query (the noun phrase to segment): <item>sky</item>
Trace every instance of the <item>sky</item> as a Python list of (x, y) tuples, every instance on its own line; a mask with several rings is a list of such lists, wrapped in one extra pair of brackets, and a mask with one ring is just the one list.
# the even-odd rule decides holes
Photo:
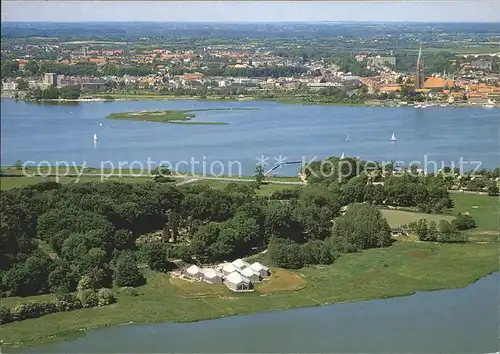
[(35, 22), (39, 21), (58, 22), (115, 21), (154, 21), (235, 22), (322, 21), (389, 21), (434, 22), (500, 22), (500, 0), (466, 0), (419, 1), (415, 0), (397, 1), (295, 1), (291, 2), (285, 1), (74, 1), (45, 1), (1, 0), (1, 21), (18, 21)]

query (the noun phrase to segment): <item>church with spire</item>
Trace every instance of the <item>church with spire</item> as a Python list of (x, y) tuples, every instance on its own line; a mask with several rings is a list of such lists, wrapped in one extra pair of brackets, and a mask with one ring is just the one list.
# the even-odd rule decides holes
[(416, 75), (415, 80), (415, 90), (420, 90), (424, 88), (425, 78), (424, 68), (424, 64), (422, 56), (422, 46), (420, 45), (419, 53), (417, 61)]

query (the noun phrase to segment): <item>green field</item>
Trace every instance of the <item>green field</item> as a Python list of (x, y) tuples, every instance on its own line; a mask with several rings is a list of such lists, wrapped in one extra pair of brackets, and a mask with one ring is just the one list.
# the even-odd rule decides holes
[(416, 222), (421, 219), (425, 219), (429, 222), (434, 220), (437, 224), (441, 220), (446, 220), (450, 221), (454, 219), (454, 217), (449, 215), (435, 214), (430, 214), (414, 212), (396, 210), (392, 210), (382, 209), (381, 211), (384, 216), (391, 227), (396, 227), (406, 225), (412, 222)]
[[(148, 283), (138, 289), (139, 296), (133, 297), (117, 294), (118, 303), (106, 307), (76, 310), (72, 312), (50, 314), (46, 316), (0, 326), (0, 335), (6, 347), (14, 347), (34, 345), (71, 338), (82, 334), (81, 329), (133, 322), (145, 323), (190, 321), (279, 309), (286, 309), (343, 302), (408, 295), (418, 290), (432, 290), (462, 287), (498, 269), (498, 250), (495, 244), (437, 244), (406, 242), (400, 241), (389, 248), (368, 250), (361, 253), (347, 254), (336, 260), (333, 265), (305, 268), (295, 272), (274, 270), (278, 277), (259, 286), (254, 293), (236, 294), (223, 287), (206, 284), (186, 284), (171, 280), (167, 275), (146, 270)], [(2, 299), (3, 304), (13, 306), (19, 299)], [(36, 296), (24, 300), (37, 300)], [(273, 296), (261, 297), (265, 293)]]
[(464, 213), (469, 212), (476, 222), (476, 228), (466, 232), (471, 236), (471, 240), (480, 241), (491, 241), (491, 238), (499, 238), (499, 218), (500, 214), (499, 203), (499, 198), (490, 196), (481, 195), (459, 194), (453, 194), (452, 198), (454, 205), (452, 212), (455, 214), (459, 212)]
[[(37, 184), (38, 183), (52, 181), (56, 181), (56, 177), (38, 177), (0, 177), (0, 189), (4, 190), (14, 188)], [(62, 184), (75, 183), (80, 183), (91, 182), (100, 183), (101, 179), (100, 176), (83, 176), (79, 178), (73, 177), (59, 177), (58, 182)], [(110, 177), (103, 180), (103, 183), (109, 182), (140, 183), (144, 183), (152, 181), (152, 178), (148, 177)]]

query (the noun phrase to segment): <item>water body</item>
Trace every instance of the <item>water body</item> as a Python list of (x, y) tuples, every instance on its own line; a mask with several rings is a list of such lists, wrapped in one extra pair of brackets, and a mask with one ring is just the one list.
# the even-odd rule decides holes
[[(498, 166), (499, 157), (498, 150), (500, 113), (498, 109), (437, 107), (423, 109), (301, 105), (289, 105), (263, 101), (195, 101), (191, 100), (91, 102), (71, 104), (38, 104), (1, 100), (1, 165), (13, 164), (17, 160), (55, 163), (60, 160), (98, 168), (102, 161), (112, 161), (115, 166), (121, 161), (125, 169), (134, 161), (167, 161), (175, 168), (176, 162), (178, 170), (212, 173), (237, 174), (240, 163), (242, 174), (252, 175), (259, 156), (265, 158), (266, 167), (272, 167), (280, 158), (289, 161), (344, 155), (379, 161), (399, 160), (408, 164), (415, 159), (423, 164), (431, 160), (447, 166), (461, 158), (466, 161), (482, 161), (483, 167), (492, 168)], [(187, 125), (129, 121), (107, 120), (106, 115), (117, 112), (170, 109), (197, 109), (202, 108), (253, 108), (256, 110), (213, 111), (198, 112), (195, 120), (227, 122), (230, 125)], [(298, 167), (285, 167), (277, 170), (278, 174), (294, 175)], [(476, 163), (466, 163), (464, 169), (473, 169)], [(394, 144), (389, 141), (394, 131), (397, 140)], [(95, 133), (98, 137), (96, 144), (92, 141)], [(344, 141), (347, 134), (351, 136), (349, 142)], [(428, 164), (430, 171), (434, 165)]]
[(129, 353), (201, 353), (260, 352), (317, 353), (322, 352), (341, 353), (485, 353), (497, 351), (499, 342), (498, 289), (500, 274), (496, 272), (465, 288), (430, 292), (419, 292), (412, 296), (273, 312), (183, 324), (175, 323), (119, 326), (88, 331), (87, 336), (72, 341), (26, 349), (24, 353), (108, 353), (112, 352)]

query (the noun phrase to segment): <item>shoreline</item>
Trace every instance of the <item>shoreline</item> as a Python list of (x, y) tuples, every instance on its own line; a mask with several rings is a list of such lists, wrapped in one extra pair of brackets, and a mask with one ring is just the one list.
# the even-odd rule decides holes
[(113, 323), (114, 322), (100, 325), (92, 325), (69, 331), (64, 331), (45, 337), (35, 338), (29, 341), (8, 343), (4, 341), (0, 342), (0, 346), (7, 346), (3, 349), (11, 350), (34, 347), (72, 341), (86, 336), (88, 331), (97, 330), (106, 328), (133, 325), (147, 325), (174, 324), (193, 323), (217, 320), (225, 318), (253, 315), (268, 313), (320, 307), (353, 303), (367, 302), (377, 300), (388, 300), (398, 298), (413, 296), (419, 293), (428, 293), (438, 291), (455, 290), (464, 289), (487, 277), (499, 272), (499, 270), (494, 270), (469, 282), (466, 285), (454, 287), (446, 287), (434, 289), (416, 290), (408, 293), (358, 299), (335, 302), (326, 302), (322, 304), (314, 304), (303, 306), (291, 307), (287, 307), (265, 310), (251, 310), (244, 312), (234, 314), (209, 317), (204, 317), (197, 319), (189, 320), (167, 321), (156, 320), (154, 321), (129, 321)]
[[(92, 317), (93, 324), (85, 320), (85, 316), (96, 312), (91, 309), (76, 310), (78, 314), (72, 312), (51, 314), (40, 318), (31, 319), (0, 326), (0, 332), (4, 340), (1, 346), (10, 351), (22, 348), (40, 346), (63, 341), (68, 341), (87, 335), (87, 331), (101, 328), (132, 324), (187, 323), (254, 314), (347, 303), (411, 296), (419, 292), (439, 291), (465, 288), (489, 275), (498, 273), (498, 266), (490, 261), (490, 258), (495, 257), (496, 249), (494, 245), (481, 245), (471, 244), (467, 245), (437, 246), (444, 254), (453, 255), (457, 249), (461, 255), (468, 251), (468, 261), (458, 265), (458, 270), (430, 276), (424, 284), (419, 279), (422, 274), (416, 275), (414, 284), (406, 284), (399, 289), (393, 284), (399, 284), (400, 275), (390, 272), (381, 287), (372, 283), (372, 294), (369, 289), (356, 293), (356, 287), (353, 283), (350, 288), (340, 285), (342, 291), (337, 295), (318, 291), (314, 285), (314, 272), (319, 272), (313, 267), (299, 269), (295, 273), (300, 275), (308, 282), (303, 290), (260, 294), (243, 295), (236, 300), (230, 301), (219, 295), (178, 298), (180, 309), (173, 312), (169, 308), (165, 314), (153, 311), (142, 312), (142, 309), (134, 308), (138, 302), (145, 301), (154, 308), (163, 305), (148, 298), (142, 299), (146, 294), (128, 299), (121, 294), (116, 305), (124, 309), (114, 310), (112, 305), (104, 307), (99, 310), (103, 316)], [(430, 251), (437, 245), (421, 245), (406, 241), (400, 241), (399, 246), (392, 246), (387, 249), (377, 249), (348, 256), (341, 262), (345, 264), (348, 257), (350, 261), (358, 256), (364, 257), (382, 252), (393, 253), (394, 261), (403, 255), (396, 252), (413, 250)], [(44, 321), (51, 317), (53, 322), (58, 324), (55, 331), (47, 335), (40, 335), (22, 340), (5, 341), (9, 331), (15, 333), (23, 326), (26, 334), (32, 334), (31, 328), (43, 327)], [(480, 268), (466, 275), (460, 270), (469, 267), (466, 263), (474, 260), (478, 251)], [(191, 311), (198, 308), (200, 301), (208, 302), (209, 307), (215, 309), (207, 312)], [(353, 274), (348, 281), (361, 280), (367, 276), (362, 274)], [(341, 271), (342, 265), (332, 265), (324, 268), (340, 268), (335, 271)], [(117, 311), (120, 316), (114, 317), (107, 311)], [(161, 297), (166, 303), (175, 298)], [(185, 313), (181, 310), (185, 306), (189, 310)], [(215, 307), (226, 303), (226, 308)], [(65, 331), (56, 329), (65, 326)], [(443, 274), (450, 277), (442, 278)], [(345, 256), (339, 259), (339, 264)], [(391, 262), (390, 258), (384, 262)]]
[[(396, 103), (388, 104), (369, 102), (361, 102), (357, 103), (351, 102), (308, 102), (299, 100), (292, 98), (262, 98), (250, 96), (240, 97), (227, 97), (217, 96), (207, 97), (185, 96), (147, 95), (135, 94), (128, 95), (126, 94), (110, 94), (108, 99), (99, 97), (93, 98), (63, 99), (43, 99), (36, 101), (18, 99), (22, 101), (38, 103), (45, 102), (61, 103), (68, 102), (103, 102), (126, 101), (169, 101), (184, 100), (207, 101), (227, 102), (246, 101), (251, 101), (274, 102), (282, 104), (315, 105), (353, 107), (386, 108), (413, 108), (417, 109), (432, 108), (466, 108), (489, 109), (500, 109), (500, 104), (492, 106), (477, 105), (465, 103), (452, 104), (446, 103), (437, 103), (422, 107), (414, 104), (409, 104), (405, 105)], [(16, 100), (14, 97), (2, 97), (2, 99), (9, 99)]]

